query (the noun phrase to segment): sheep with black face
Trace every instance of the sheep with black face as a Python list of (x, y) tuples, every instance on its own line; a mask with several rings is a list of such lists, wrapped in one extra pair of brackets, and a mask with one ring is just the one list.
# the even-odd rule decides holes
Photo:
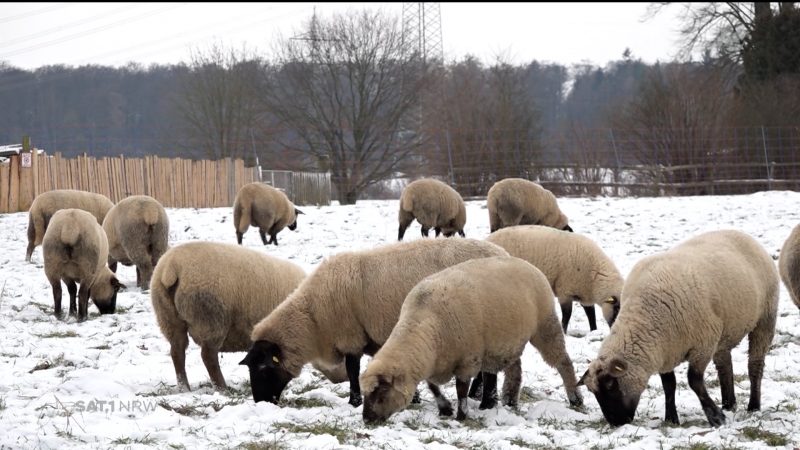
[(666, 398), (665, 420), (679, 424), (675, 401), (676, 382), (674, 368), (685, 360), (689, 363), (688, 384), (698, 397), (709, 423), (717, 427), (725, 422), (725, 415), (708, 395), (703, 377), (707, 365), (713, 360), (718, 372), (724, 410), (734, 410), (735, 402), (731, 351), (747, 334), (749, 343), (748, 373), (750, 381), (749, 411), (760, 409), (760, 389), (765, 357), (773, 338), (777, 314), (779, 291), (778, 273), (770, 256), (752, 237), (738, 231), (726, 230), (705, 233), (688, 240), (666, 252), (644, 258), (634, 266), (623, 288), (620, 313), (609, 335), (602, 344), (597, 357), (580, 380), (595, 396), (607, 421), (616, 426), (629, 423), (633, 420), (638, 403), (651, 375), (660, 374)]

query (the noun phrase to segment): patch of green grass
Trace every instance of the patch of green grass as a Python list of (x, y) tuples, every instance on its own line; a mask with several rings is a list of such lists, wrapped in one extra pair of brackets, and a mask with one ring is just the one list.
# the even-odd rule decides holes
[(293, 433), (308, 433), (316, 435), (331, 435), (335, 437), (341, 445), (356, 438), (356, 434), (346, 425), (337, 420), (333, 422), (326, 422), (322, 421), (311, 424), (302, 424), (286, 422), (277, 422), (272, 425), (275, 430), (284, 430)]
[(741, 431), (744, 436), (751, 440), (759, 440), (765, 443), (769, 446), (783, 446), (787, 445), (789, 441), (786, 435), (776, 433), (757, 427), (744, 427)]
[(303, 397), (302, 396), (289, 399), (285, 399), (281, 402), (281, 406), (286, 406), (296, 408), (330, 407), (332, 405), (328, 402), (321, 399), (310, 397)]
[(159, 382), (155, 390), (148, 392), (137, 393), (138, 396), (147, 397), (158, 397), (167, 395), (171, 394), (173, 388), (169, 386), (163, 382)]
[(41, 334), (35, 334), (34, 336), (41, 338), (59, 338), (74, 337), (78, 337), (78, 335), (75, 331), (70, 330), (66, 331), (53, 331), (49, 333)]
[(236, 399), (230, 399), (224, 402), (216, 401), (205, 403), (193, 404), (175, 405), (171, 404), (165, 400), (160, 401), (158, 405), (170, 411), (172, 411), (182, 415), (193, 417), (208, 417), (207, 408), (211, 407), (216, 413), (227, 406), (243, 403), (242, 400)]
[(322, 385), (318, 379), (313, 381), (292, 390), (295, 394), (304, 394), (313, 390), (320, 388)]
[(267, 441), (257, 441), (245, 442), (236, 447), (236, 449), (247, 450), (283, 450), (291, 448), (284, 443), (276, 441), (271, 442)]
[(104, 350), (108, 350), (111, 348), (110, 346), (106, 344), (103, 344), (98, 346), (92, 347), (89, 348), (91, 349)]
[(430, 444), (435, 442), (441, 444), (445, 444), (446, 442), (440, 438), (437, 437), (432, 434), (423, 437), (419, 440), (424, 444)]
[(141, 438), (132, 439), (128, 437), (121, 437), (111, 441), (111, 444), (120, 445), (128, 445), (137, 444), (148, 445), (152, 445), (158, 442), (155, 438), (151, 438), (148, 434)]
[(167, 444), (168, 447), (177, 450), (184, 450), (187, 448), (182, 444), (175, 444), (169, 443), (171, 444)]
[(519, 403), (525, 403), (536, 402), (547, 399), (546, 397), (539, 394), (529, 387), (526, 386), (521, 389), (519, 397)]
[(461, 425), (467, 428), (475, 430), (482, 429), (486, 428), (482, 420), (469, 417), (459, 422)]
[(70, 361), (66, 361), (64, 358), (63, 352), (51, 360), (49, 359), (40, 362), (33, 368), (28, 372), (31, 373), (41, 370), (45, 370), (56, 367), (61, 366), (70, 367), (74, 366), (74, 363)]

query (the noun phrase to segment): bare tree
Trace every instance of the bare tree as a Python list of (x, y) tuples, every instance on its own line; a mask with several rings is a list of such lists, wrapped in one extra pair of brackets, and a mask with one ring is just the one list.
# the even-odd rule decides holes
[(673, 167), (665, 172), (654, 169), (647, 181), (663, 181), (684, 185), (688, 188), (681, 193), (698, 194), (710, 193), (702, 182), (710, 180), (712, 163), (728, 156), (729, 150), (722, 139), (726, 113), (730, 109), (731, 87), (732, 81), (724, 76), (721, 70), (708, 66), (675, 63), (653, 66), (648, 77), (641, 87), (639, 95), (624, 107), (613, 121), (619, 142), (635, 155), (639, 162), (649, 167), (668, 166)]
[(302, 38), (281, 38), (276, 49), (275, 62), (276, 70), (270, 73), (262, 97), (269, 112), (274, 115), (287, 130), (280, 139), (282, 145), (305, 155), (310, 162), (330, 169), (332, 182), (336, 188), (340, 204), (354, 204), (364, 188), (390, 177), (411, 160), (421, 141), (420, 136), (406, 125), (406, 120), (417, 104), (429, 75), (418, 54), (404, 54), (401, 30), (397, 20), (383, 13), (365, 10), (334, 15), (330, 20), (317, 19), (316, 14), (307, 24)]
[(206, 51), (197, 50), (192, 53), (190, 70), (185, 76), (177, 100), (177, 107), (185, 123), (189, 146), (201, 146), (208, 157), (216, 159), (225, 157), (248, 158), (253, 154), (250, 137), (259, 116), (258, 102), (256, 101), (255, 90), (261, 71), (261, 64), (255, 57), (249, 57), (246, 50), (237, 51), (225, 49), (221, 44), (214, 44)]

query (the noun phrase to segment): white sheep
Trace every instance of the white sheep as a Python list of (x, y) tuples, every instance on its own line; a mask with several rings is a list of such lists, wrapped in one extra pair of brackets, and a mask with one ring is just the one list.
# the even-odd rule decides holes
[(566, 231), (574, 231), (568, 224), (568, 218), (560, 210), (555, 197), (551, 192), (540, 185), (531, 181), (519, 178), (507, 178), (495, 183), (489, 190), (487, 196), (487, 205), (490, 221), (490, 232), (494, 232), (502, 228), (518, 225), (543, 225)]
[(594, 241), (585, 236), (544, 226), (527, 225), (505, 228), (491, 234), (486, 240), (502, 247), (512, 255), (526, 260), (541, 270), (547, 278), (560, 304), (562, 313), (562, 327), (565, 333), (572, 313), (572, 302), (577, 301), (584, 307), (591, 331), (597, 330), (594, 305), (599, 305), (606, 321), (611, 327), (619, 310), (619, 300), (624, 281), (619, 271), (613, 262)]
[(32, 254), (36, 246), (40, 245), (53, 215), (60, 209), (76, 208), (89, 212), (95, 217), (98, 224), (102, 224), (107, 213), (115, 205), (106, 196), (84, 191), (63, 189), (45, 192), (38, 195), (34, 200), (29, 210), (29, 221), (27, 231), (28, 244), (26, 252), (26, 261), (30, 263)]
[[(242, 186), (236, 196), (233, 209), (234, 219), (234, 225), (236, 229), (237, 242), (241, 245), (244, 234), (251, 225), (259, 228), (259, 233), (264, 245), (271, 243), (278, 246), (277, 235), (285, 226), (294, 231), (297, 227), (297, 215), (304, 213), (295, 207), (285, 194), (281, 191), (261, 182), (254, 182)], [(266, 233), (270, 235), (269, 242), (266, 237)]]
[(424, 277), (466, 260), (508, 254), (502, 248), (490, 243), (473, 239), (421, 240), (391, 244), (368, 250), (339, 253), (323, 261), (280, 306), (254, 327), (252, 335), (253, 346), (241, 363), (249, 367), (255, 401), (269, 401), (276, 403), (285, 387), (292, 378), (297, 377), (307, 362), (316, 361), (322, 365), (335, 366), (344, 359), (350, 382), (350, 404), (357, 407), (362, 402), (358, 377), (362, 354), (373, 355), (387, 339), (397, 321), (405, 295)]
[(581, 381), (595, 396), (607, 421), (615, 427), (632, 421), (641, 395), (651, 375), (660, 374), (666, 398), (665, 420), (679, 424), (675, 401), (676, 382), (674, 368), (685, 360), (689, 363), (688, 384), (698, 397), (709, 423), (717, 427), (725, 422), (725, 416), (708, 394), (703, 378), (707, 365), (713, 360), (718, 372), (724, 410), (735, 409), (734, 384), (731, 351), (747, 334), (749, 342), (748, 374), (750, 381), (749, 411), (760, 409), (760, 389), (765, 357), (773, 338), (777, 314), (779, 289), (778, 273), (770, 256), (753, 238), (739, 231), (726, 230), (705, 233), (688, 240), (665, 252), (644, 258), (634, 266), (623, 287), (622, 304), (618, 318)]
[[(367, 367), (360, 380), (365, 395), (363, 417), (366, 422), (382, 421), (409, 404), (416, 384), (423, 379), (432, 384), (443, 384), (455, 376), (458, 401), (457, 420), (465, 420), (467, 411), (467, 391), (470, 379), (479, 373), (495, 374), (518, 362), (528, 341), (534, 346), (547, 364), (557, 369), (562, 378), (570, 404), (577, 406), (582, 403), (572, 362), (566, 349), (564, 337), (554, 307), (553, 294), (543, 273), (526, 261), (512, 256), (502, 256), (464, 262), (424, 278), (406, 297), (397, 323), (389, 338)], [(437, 400), (441, 415), (453, 414), (449, 402)], [(493, 408), (496, 401), (485, 394), (479, 409)], [(486, 388), (491, 388), (496, 381), (493, 375), (491, 382), (485, 377)], [(508, 389), (515, 397), (519, 390), (519, 380), (516, 386)]]
[(294, 290), (305, 276), (304, 271), (293, 263), (249, 249), (230, 244), (210, 242), (190, 242), (169, 249), (161, 258), (156, 266), (150, 285), (152, 305), (160, 328), (171, 347), (170, 351), (180, 389), (190, 390), (185, 368), (185, 353), (190, 337), (201, 347), (201, 356), (213, 383), (219, 389), (224, 389), (226, 384), (219, 367), (218, 352), (235, 352), (247, 350), (251, 344), (250, 335), (255, 324), (265, 317)]
[(402, 241), (405, 231), (415, 218), (421, 225), (421, 234), (427, 238), (430, 228), (434, 228), (436, 237), (443, 233), (447, 238), (457, 233), (462, 237), (466, 237), (463, 230), (466, 220), (466, 211), (464, 201), (457, 191), (443, 182), (433, 179), (421, 179), (410, 183), (404, 189), (400, 199), (398, 241)]
[[(69, 315), (78, 315), (78, 321), (86, 321), (88, 314), (88, 301), (90, 296), (101, 314), (115, 313), (117, 293), (123, 286), (106, 266), (108, 250), (108, 245), (105, 233), (93, 215), (80, 209), (69, 208), (57, 210), (50, 219), (42, 242), (45, 274), (52, 287), (54, 302), (55, 316), (61, 318), (61, 299), (62, 295), (61, 280), (66, 283), (70, 299)], [(76, 311), (76, 291), (78, 298), (78, 305)], [(79, 290), (75, 283), (80, 284)]]
[(794, 227), (788, 238), (787, 238), (782, 247), (779, 260), (779, 270), (780, 276), (788, 291), (795, 305), (800, 309), (800, 225)]
[(168, 250), (169, 220), (165, 210), (159, 202), (150, 196), (140, 195), (127, 197), (110, 209), (103, 222), (103, 228), (108, 238), (109, 248), (109, 266), (112, 271), (116, 272), (118, 262), (127, 266), (136, 265), (137, 285), (144, 290), (149, 287), (154, 268), (160, 258)]

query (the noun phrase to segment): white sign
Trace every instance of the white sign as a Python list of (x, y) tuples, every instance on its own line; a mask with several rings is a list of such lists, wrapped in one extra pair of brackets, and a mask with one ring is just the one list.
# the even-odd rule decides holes
[(30, 153), (21, 153), (21, 167), (26, 168), (30, 168), (32, 164), (32, 154)]

